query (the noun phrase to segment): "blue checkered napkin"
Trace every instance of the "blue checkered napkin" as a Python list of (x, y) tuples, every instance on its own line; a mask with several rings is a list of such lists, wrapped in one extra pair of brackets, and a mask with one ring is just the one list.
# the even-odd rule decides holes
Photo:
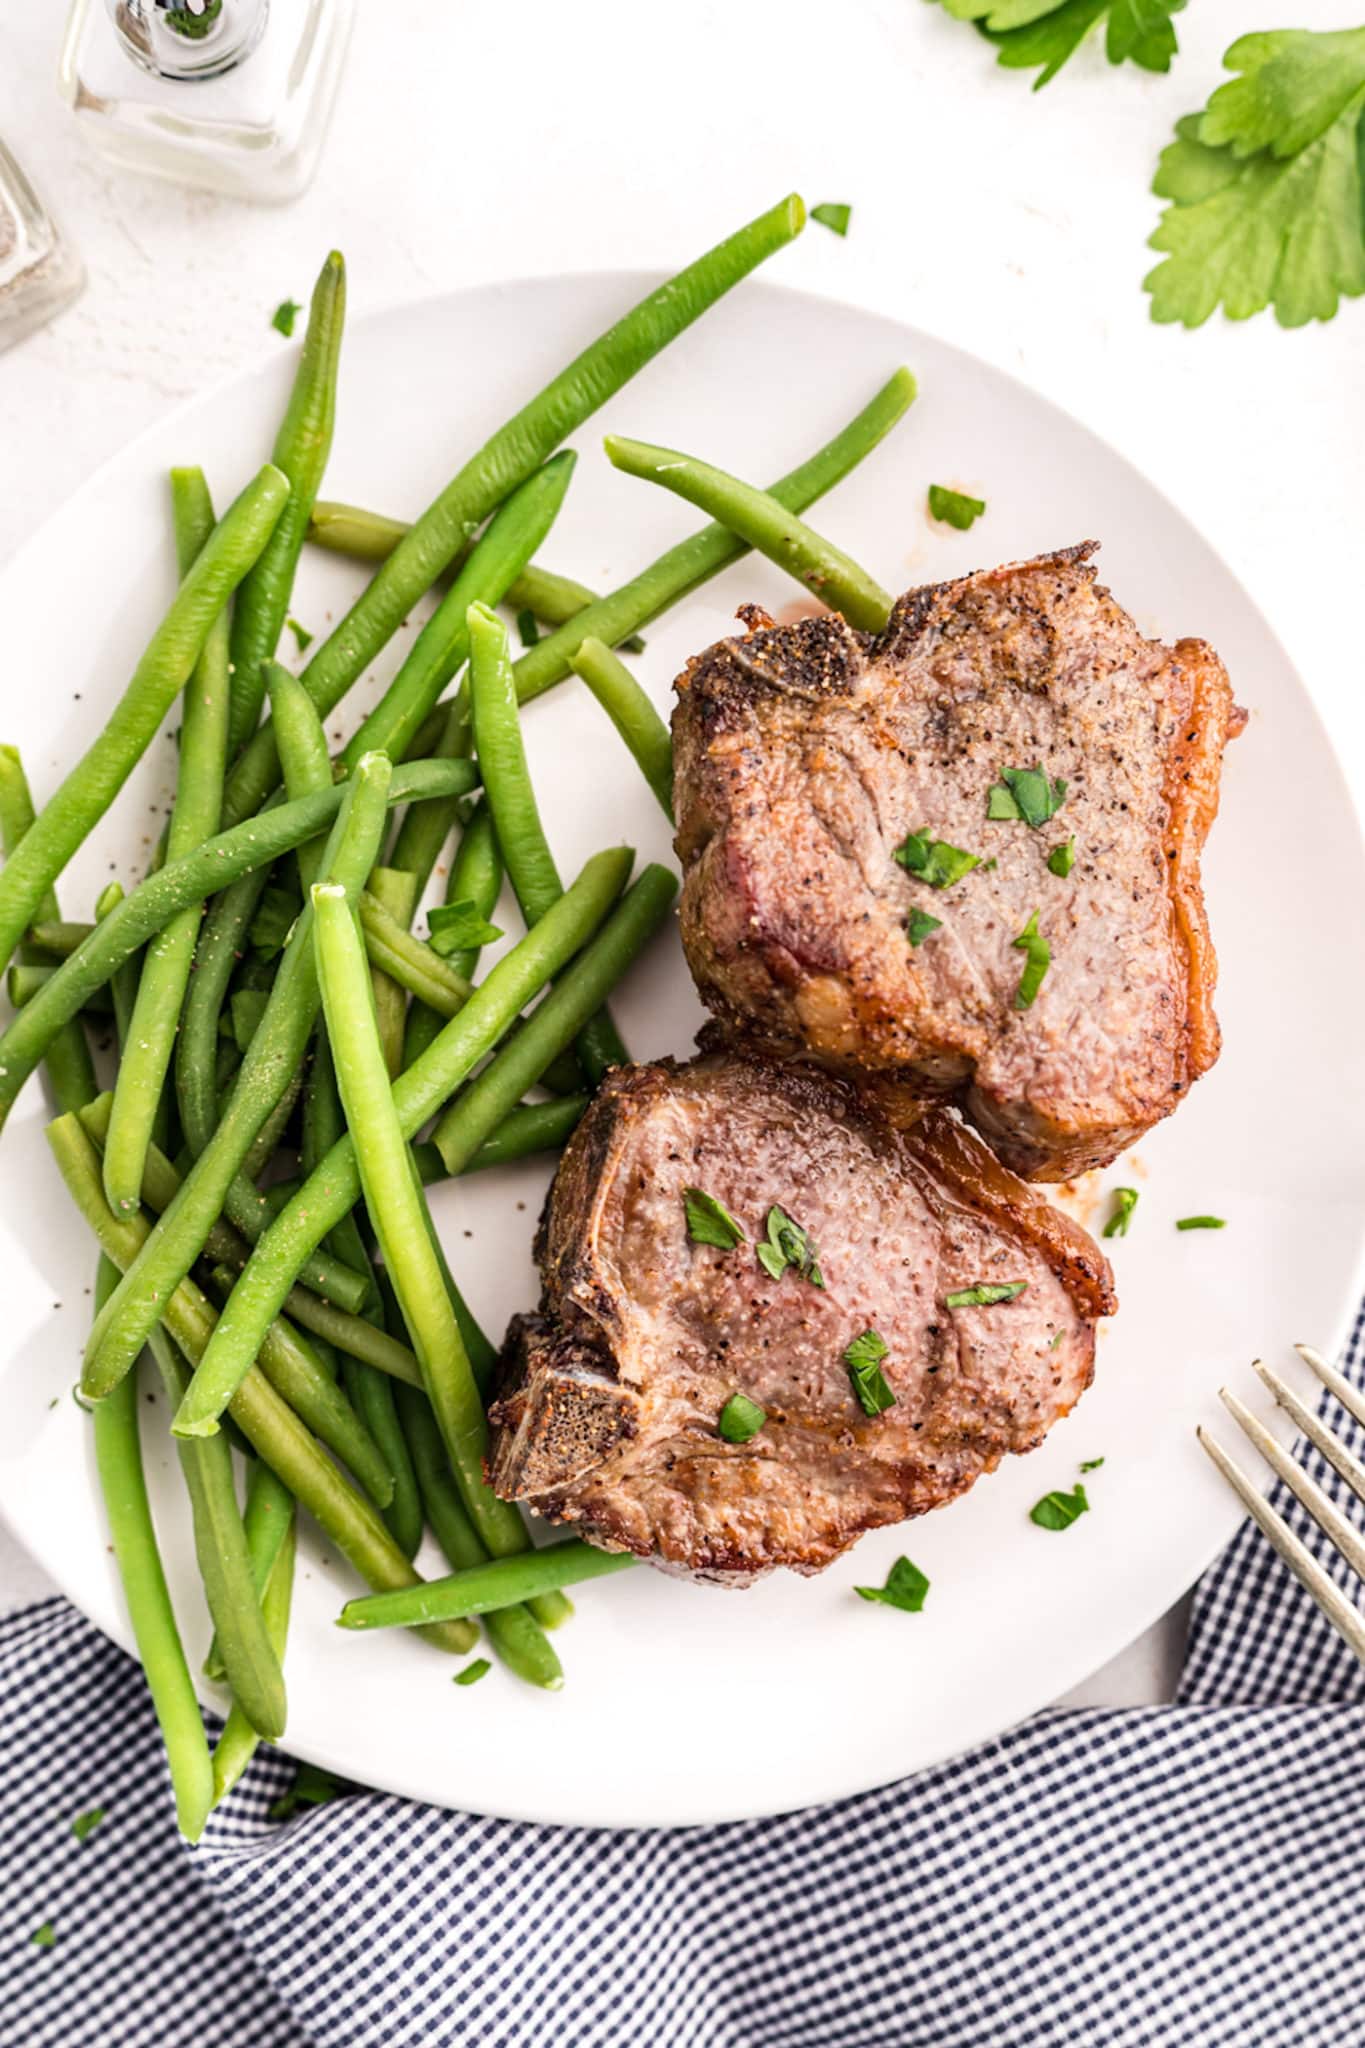
[[(135, 1667), (60, 1600), (25, 1610), (0, 1631), (0, 2048), (560, 2048), (1260, 2048), (1365, 2048), (1365, 1675), (1258, 1534), (1246, 1527), (1200, 1589), (1179, 1706), (1126, 1712), (1050, 1712), (967, 1756), (878, 1793), (780, 1819), (702, 1829), (614, 1834), (466, 1818), (367, 1793), (272, 1827), (265, 1811), (290, 1773), (280, 1757), (262, 1756), (195, 1852), (178, 1845), (152, 1717)], [(70, 1817), (102, 1799), (109, 1818), (84, 1845), (70, 1836)], [(1329, 1550), (1291, 1500), (1278, 1503), (1325, 1561)], [(28, 1936), (50, 1919), (55, 1945), (37, 1950)], [(1316, 1477), (1339, 1498), (1340, 1482), (1315, 1463)]]

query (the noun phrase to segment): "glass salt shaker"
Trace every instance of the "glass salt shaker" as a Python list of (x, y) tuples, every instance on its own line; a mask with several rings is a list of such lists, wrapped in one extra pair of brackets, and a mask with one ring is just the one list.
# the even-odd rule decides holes
[(283, 201), (299, 194), (313, 177), (340, 77), (353, 16), (353, 0), (73, 0), (60, 62), (59, 86), (88, 136), (109, 158), (125, 166), (251, 200)]
[(0, 141), (0, 351), (11, 346), (52, 318), (81, 293), (85, 274), (78, 257), (62, 237), (15, 159)]

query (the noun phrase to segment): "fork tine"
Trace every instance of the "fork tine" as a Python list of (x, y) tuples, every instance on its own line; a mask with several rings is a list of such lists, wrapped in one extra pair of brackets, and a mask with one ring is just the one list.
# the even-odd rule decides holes
[(1220, 1397), (1241, 1428), (1279, 1477), (1287, 1484), (1360, 1578), (1365, 1582), (1365, 1542), (1350, 1521), (1242, 1402), (1225, 1388), (1221, 1390)]
[(1265, 1536), (1356, 1654), (1365, 1662), (1365, 1619), (1346, 1598), (1302, 1542), (1288, 1528), (1268, 1504), (1250, 1479), (1236, 1466), (1218, 1442), (1200, 1425), (1196, 1436), (1216, 1466), (1238, 1494)]
[[(1291, 1418), (1305, 1437), (1321, 1452), (1360, 1500), (1365, 1501), (1365, 1468), (1285, 1383), (1260, 1360), (1253, 1360), (1253, 1368), (1279, 1404)], [(1320, 1360), (1324, 1375), (1332, 1371)]]
[(1329, 1364), (1314, 1347), (1300, 1343), (1294, 1347), (1300, 1357), (1316, 1375), (1322, 1383), (1359, 1423), (1365, 1426), (1365, 1397), (1337, 1370)]

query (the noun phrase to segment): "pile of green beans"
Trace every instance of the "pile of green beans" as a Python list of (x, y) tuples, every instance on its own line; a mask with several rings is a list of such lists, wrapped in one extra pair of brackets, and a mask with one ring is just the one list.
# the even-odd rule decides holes
[[(804, 226), (797, 197), (780, 201), (628, 310), (485, 441), (411, 525), (319, 498), (335, 428), (347, 278), (339, 253), (324, 261), (269, 461), (216, 521), (206, 478), (193, 467), (172, 472), (170, 512), (180, 586), (105, 726), (44, 806), (35, 808), (16, 751), (0, 746), (0, 957), (16, 1014), (0, 1036), (0, 1127), (39, 1065), (59, 1112), (47, 1131), (52, 1157), (100, 1255), (81, 1387), (92, 1405), (97, 1472), (134, 1635), (163, 1732), (179, 1827), (193, 1841), (264, 1741), (286, 1732), (285, 1656), (302, 1507), (370, 1590), (341, 1613), (348, 1630), (409, 1626), (445, 1654), (466, 1655), (480, 1637), (518, 1679), (554, 1692), (565, 1674), (549, 1635), (573, 1614), (565, 1590), (634, 1562), (577, 1540), (531, 1550), (520, 1513), (489, 1486), (486, 1405), (498, 1358), (452, 1274), (427, 1204), (427, 1186), (563, 1147), (606, 1069), (628, 1058), (605, 1004), (670, 916), (678, 879), (618, 846), (594, 854), (566, 890), (542, 823), (523, 742), (522, 708), (571, 675), (587, 684), (670, 818), (673, 755), (666, 724), (615, 649), (642, 651), (639, 629), (756, 547), (866, 631), (884, 625), (891, 599), (862, 569), (799, 516), (876, 448), (915, 398), (914, 378), (900, 370), (833, 439), (764, 492), (694, 458), (609, 436), (611, 462), (681, 493), (714, 521), (604, 595), (537, 562), (564, 505), (576, 458), (562, 443), (669, 343)], [(145, 1348), (166, 1392), (212, 1641), (203, 1674), (229, 1693), (226, 1721), (211, 1756), (150, 1513), (139, 1435), (138, 1386)], [(106, 887), (89, 921), (62, 918), (53, 885), (125, 783), (179, 698), (178, 777), (168, 824), (144, 878)], [(296, 675), (277, 659), (305, 539), (373, 564), (370, 582)], [(434, 603), (375, 703), (344, 735), (323, 724), (429, 591)], [(112, 1089), (98, 1094), (85, 1020), (113, 1017), (119, 1058)], [(426, 940), (418, 918), (433, 881), (458, 918)], [(451, 1572), (428, 1583), (412, 1564), (429, 1529)], [(538, 619), (513, 660), (499, 605)], [(517, 917), (504, 951), (487, 967), (481, 949)], [(239, 1499), (238, 1452), (249, 1455), (244, 1507)]]

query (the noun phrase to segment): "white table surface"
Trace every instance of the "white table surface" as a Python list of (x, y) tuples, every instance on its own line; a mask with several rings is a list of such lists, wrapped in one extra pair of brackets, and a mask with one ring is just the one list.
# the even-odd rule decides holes
[[(0, 359), (0, 560), (150, 419), (282, 345), (267, 323), (282, 297), (304, 298), (325, 249), (344, 248), (353, 311), (505, 275), (679, 263), (787, 189), (854, 205), (846, 242), (813, 226), (772, 272), (788, 282), (912, 319), (1020, 375), (1108, 437), (1182, 504), (1248, 584), (1293, 655), (1339, 749), (1353, 761), (1365, 737), (1359, 651), (1342, 631), (1343, 603), (1361, 577), (1360, 447), (1365, 446), (1364, 307), (1347, 307), (1331, 325), (1285, 334), (1266, 316), (1239, 327), (1218, 320), (1192, 335), (1151, 325), (1140, 288), (1158, 208), (1148, 187), (1176, 118), (1207, 99), (1233, 34), (1282, 24), (1283, 0), (1201, 1), (1178, 19), (1182, 53), (1168, 78), (1109, 68), (1092, 43), (1040, 97), (996, 66), (984, 41), (921, 0), (694, 0), (686, 10), (626, 0), (518, 0), (517, 7), (434, 7), (429, 0), (363, 0), (333, 128), (314, 187), (285, 209), (256, 208), (110, 170), (77, 135), (53, 83), (63, 7), (38, 7), (7, 6), (0, 34), (0, 131), (66, 225), (89, 267), (86, 295), (52, 327)], [(1170, 1697), (1185, 1623), (1179, 1609), (1071, 1697), (1117, 1706)], [(49, 1590), (40, 1569), (0, 1533), (0, 1604)], [(1296, 25), (1347, 26), (1359, 9), (1299, 0)], [(0, 675), (0, 694), (27, 681)]]

